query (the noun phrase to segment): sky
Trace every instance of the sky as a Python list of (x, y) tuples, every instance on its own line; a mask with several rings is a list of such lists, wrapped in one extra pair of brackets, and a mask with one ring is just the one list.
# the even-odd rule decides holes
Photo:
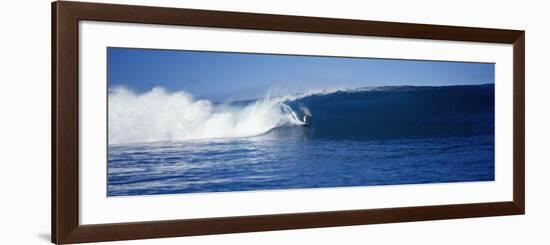
[(321, 89), (337, 89), (378, 86), (395, 86), (404, 85), (427, 86), (464, 85), (494, 83), (494, 63), (481, 63), (380, 59), (266, 54), (257, 54), (218, 52), (120, 48), (108, 47), (107, 52), (108, 80), (109, 89), (122, 86), (137, 93), (144, 93), (155, 87), (162, 87), (170, 91), (184, 91), (191, 94), (196, 98), (217, 101), (259, 98), (264, 97), (268, 93), (275, 95), (291, 94)]

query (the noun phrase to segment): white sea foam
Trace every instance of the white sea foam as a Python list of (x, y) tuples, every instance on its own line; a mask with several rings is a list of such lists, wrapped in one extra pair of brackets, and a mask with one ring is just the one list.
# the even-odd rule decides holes
[(292, 109), (283, 103), (280, 99), (267, 98), (256, 102), (239, 105), (234, 104), (216, 104), (206, 100), (196, 100), (189, 94), (183, 91), (169, 92), (162, 88), (155, 88), (143, 94), (137, 94), (123, 87), (119, 87), (109, 91), (108, 114), (108, 131), (109, 144), (145, 142), (173, 140), (181, 140), (246, 137), (262, 134), (276, 127), (287, 125), (298, 125), (303, 124)]
[[(297, 100), (311, 96), (319, 96), (332, 94), (340, 92), (347, 93), (356, 93), (370, 91), (382, 91), (387, 87), (369, 87), (347, 88), (339, 88), (337, 87), (335, 88), (315, 89), (300, 93), (297, 93), (289, 95), (280, 96), (276, 97), (276, 99), (283, 102), (286, 101), (290, 101)], [(302, 110), (307, 113), (303, 108)], [(304, 109), (308, 110), (307, 108)]]

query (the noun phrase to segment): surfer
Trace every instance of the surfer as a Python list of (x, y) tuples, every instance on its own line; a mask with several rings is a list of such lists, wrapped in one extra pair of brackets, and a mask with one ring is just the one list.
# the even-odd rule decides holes
[(311, 115), (309, 114), (305, 114), (303, 118), (303, 125), (301, 126), (305, 127), (309, 127), (311, 124)]

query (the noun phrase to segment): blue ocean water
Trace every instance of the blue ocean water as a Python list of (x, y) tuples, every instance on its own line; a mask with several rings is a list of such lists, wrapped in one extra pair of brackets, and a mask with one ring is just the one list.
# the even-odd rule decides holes
[[(140, 143), (126, 143), (110, 144), (108, 151), (108, 196), (148, 195), (161, 194), (261, 190), (307, 188), (461, 182), (494, 180), (494, 85), (477, 85), (472, 86), (422, 87), (396, 87), (315, 93), (283, 100), (297, 119), (306, 114), (311, 115), (311, 125), (283, 124), (256, 136), (207, 139), (175, 140)], [(236, 102), (243, 107), (254, 101)]]

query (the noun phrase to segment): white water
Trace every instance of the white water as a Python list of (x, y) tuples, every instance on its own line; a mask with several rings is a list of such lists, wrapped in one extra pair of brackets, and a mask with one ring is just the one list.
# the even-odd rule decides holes
[(109, 91), (108, 116), (108, 130), (109, 144), (178, 140), (248, 137), (262, 134), (276, 127), (287, 125), (299, 125), (304, 124), (298, 118), (293, 110), (278, 99), (269, 98), (245, 105), (240, 106), (225, 104), (215, 104), (207, 100), (196, 100), (189, 94), (183, 91), (175, 92), (169, 92), (161, 88), (155, 88), (143, 94), (137, 94), (125, 88), (117, 88)]

